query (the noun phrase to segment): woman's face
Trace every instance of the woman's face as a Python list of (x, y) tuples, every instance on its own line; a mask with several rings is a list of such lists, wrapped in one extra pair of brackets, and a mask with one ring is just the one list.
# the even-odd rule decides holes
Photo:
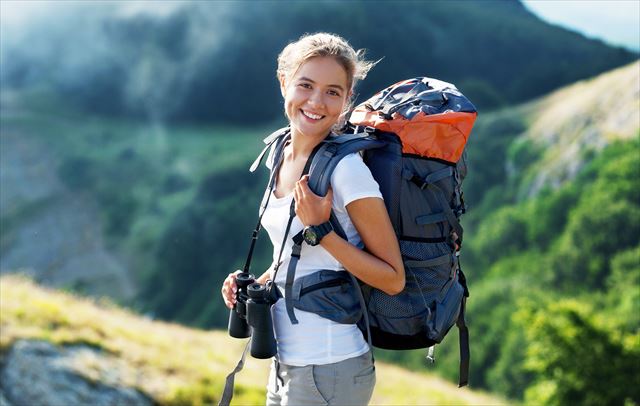
[(323, 137), (327, 135), (333, 126), (339, 119), (350, 93), (347, 83), (347, 74), (343, 67), (332, 57), (314, 57), (303, 64), (288, 82), (281, 81), (281, 90), (285, 100), (285, 110), (290, 122), (292, 131), (303, 135)]

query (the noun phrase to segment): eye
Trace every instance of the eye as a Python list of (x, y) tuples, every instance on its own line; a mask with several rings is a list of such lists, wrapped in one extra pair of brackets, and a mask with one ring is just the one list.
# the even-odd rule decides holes
[(329, 95), (334, 96), (335, 96), (339, 97), (340, 95), (341, 94), (337, 91), (333, 90), (329, 90), (328, 93)]
[(302, 82), (304, 83), (299, 83), (298, 86), (306, 89), (310, 89), (312, 88), (310, 84), (308, 83)]

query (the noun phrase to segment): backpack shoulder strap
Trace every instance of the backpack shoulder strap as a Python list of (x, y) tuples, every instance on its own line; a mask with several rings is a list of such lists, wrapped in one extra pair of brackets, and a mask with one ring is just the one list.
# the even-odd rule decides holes
[(335, 137), (329, 137), (324, 143), (328, 145), (319, 151), (312, 161), (309, 173), (309, 186), (312, 191), (320, 196), (325, 196), (330, 185), (331, 175), (342, 158), (352, 153), (365, 150), (384, 147), (386, 143), (367, 133), (360, 133), (358, 134), (348, 134)]

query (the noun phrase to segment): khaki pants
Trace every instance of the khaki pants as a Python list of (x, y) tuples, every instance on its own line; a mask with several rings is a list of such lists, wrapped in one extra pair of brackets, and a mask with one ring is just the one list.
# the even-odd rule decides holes
[(344, 406), (358, 406), (367, 405), (372, 395), (376, 380), (374, 363), (371, 351), (362, 355), (335, 363), (322, 365), (310, 365), (302, 367), (290, 366), (279, 363), (274, 359), (272, 363), (267, 388), (267, 406), (337, 405)]

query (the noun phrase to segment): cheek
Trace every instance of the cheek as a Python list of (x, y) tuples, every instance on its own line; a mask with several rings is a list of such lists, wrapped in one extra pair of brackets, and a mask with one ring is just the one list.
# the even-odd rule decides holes
[(327, 104), (332, 107), (331, 108), (331, 112), (334, 114), (341, 114), (346, 106), (346, 101), (338, 100), (334, 100), (331, 104)]

